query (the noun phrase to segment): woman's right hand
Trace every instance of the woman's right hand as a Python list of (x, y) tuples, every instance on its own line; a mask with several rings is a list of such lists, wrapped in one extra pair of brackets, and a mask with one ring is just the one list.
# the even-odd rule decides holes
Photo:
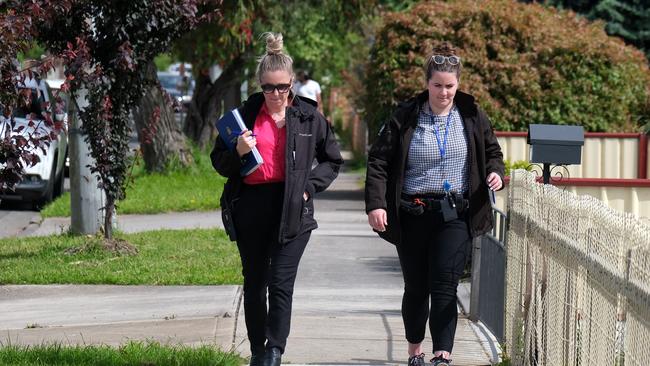
[(240, 157), (244, 156), (245, 154), (249, 153), (256, 144), (256, 138), (252, 135), (252, 131), (246, 130), (238, 137), (237, 142), (236, 149)]
[(375, 230), (383, 233), (386, 229), (387, 224), (388, 226), (387, 219), (387, 214), (386, 209), (380, 208), (372, 210), (368, 214), (368, 221), (371, 227)]

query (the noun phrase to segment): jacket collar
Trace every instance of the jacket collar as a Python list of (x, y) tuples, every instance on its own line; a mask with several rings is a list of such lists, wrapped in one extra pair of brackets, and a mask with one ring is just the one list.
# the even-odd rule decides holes
[[(478, 112), (474, 97), (472, 95), (465, 93), (461, 91), (457, 91), (454, 97), (454, 103), (457, 107), (462, 117), (467, 118), (475, 116)], [(427, 89), (419, 94), (414, 98), (416, 113), (419, 113), (419, 109), (422, 104), (428, 100), (429, 94)]]
[[(401, 125), (415, 127), (417, 123), (421, 105), (427, 101), (429, 95), (428, 90), (425, 90), (414, 97), (399, 104), (398, 108), (394, 116)], [(475, 103), (475, 98), (469, 94), (465, 93), (461, 91), (457, 91), (454, 100), (459, 112), (464, 119), (470, 119), (476, 117), (479, 112)]]

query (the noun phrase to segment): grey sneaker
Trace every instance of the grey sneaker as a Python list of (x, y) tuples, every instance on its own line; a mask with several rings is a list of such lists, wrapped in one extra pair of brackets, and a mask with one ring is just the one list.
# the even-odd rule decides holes
[(451, 359), (446, 359), (441, 356), (438, 356), (433, 358), (429, 361), (432, 363), (432, 366), (452, 366), (451, 361)]
[(408, 366), (425, 366), (425, 362), (424, 359), (425, 355), (426, 354), (422, 353), (421, 354), (409, 357), (408, 362)]

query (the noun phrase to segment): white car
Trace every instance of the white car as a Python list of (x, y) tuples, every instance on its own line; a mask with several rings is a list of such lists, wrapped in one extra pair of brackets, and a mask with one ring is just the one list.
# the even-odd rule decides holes
[(185, 74), (191, 75), (192, 71), (192, 65), (189, 63), (182, 63), (184, 64), (178, 63), (174, 63), (168, 67), (167, 71), (173, 73), (180, 74), (181, 70), (181, 65), (183, 68), (183, 70)]
[[(40, 162), (33, 166), (25, 168), (25, 175), (22, 181), (16, 185), (14, 192), (6, 191), (0, 194), (0, 200), (13, 201), (20, 201), (30, 203), (36, 208), (41, 207), (63, 193), (64, 189), (64, 170), (67, 154), (67, 113), (63, 111), (55, 111), (54, 98), (50, 89), (45, 81), (33, 78), (29, 78), (22, 82), (18, 82), (19, 91), (27, 95), (31, 94), (31, 112), (33, 116), (33, 120), (38, 126), (40, 114), (49, 111), (55, 120), (64, 123), (64, 128), (58, 135), (57, 139), (52, 141), (44, 153), (39, 148), (35, 153), (40, 157)], [(25, 126), (24, 133), (33, 129), (28, 126), (29, 121), (27, 107), (23, 108), (16, 108), (13, 112), (13, 116), (16, 122), (16, 127)], [(46, 133), (51, 130), (41, 123), (42, 132)], [(47, 109), (43, 107), (47, 105)]]
[[(64, 113), (64, 126), (66, 126), (66, 130), (69, 125), (68, 122), (68, 105), (70, 101), (68, 93), (60, 92), (61, 87), (65, 81), (64, 79), (45, 79), (46, 82), (50, 88), (53, 95), (57, 95), (58, 92), (61, 99), (62, 105)], [(70, 168), (69, 156), (70, 155), (66, 154), (65, 171), (65, 176), (68, 177), (69, 175), (69, 166)]]
[(170, 96), (176, 100), (179, 106), (188, 109), (191, 102), (195, 86), (195, 82), (189, 73), (184, 77), (177, 73), (171, 72), (158, 72), (157, 75), (161, 85), (167, 92)]

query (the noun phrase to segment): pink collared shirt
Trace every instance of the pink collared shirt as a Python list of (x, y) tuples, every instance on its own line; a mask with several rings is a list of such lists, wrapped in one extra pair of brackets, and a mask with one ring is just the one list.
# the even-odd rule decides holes
[(269, 113), (264, 102), (255, 120), (253, 132), (256, 136), (257, 143), (256, 146), (263, 159), (264, 163), (256, 170), (244, 178), (244, 183), (249, 184), (258, 184), (278, 182), (285, 182), (285, 176), (286, 136), (286, 127), (278, 128)]

